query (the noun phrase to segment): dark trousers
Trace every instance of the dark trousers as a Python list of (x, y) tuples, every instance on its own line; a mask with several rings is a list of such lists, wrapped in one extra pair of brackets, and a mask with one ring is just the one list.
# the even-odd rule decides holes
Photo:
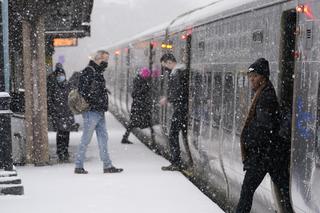
[(246, 172), (241, 191), (240, 199), (235, 213), (249, 213), (251, 209), (254, 193), (264, 178), (267, 173), (269, 173), (271, 178), (273, 182), (279, 190), (280, 194), (281, 202), (282, 207), (285, 213), (293, 213), (293, 211), (290, 199), (289, 190), (289, 173), (288, 168), (282, 167), (284, 168), (270, 169), (269, 168), (270, 172), (266, 169), (249, 168)]
[(178, 166), (181, 166), (181, 152), (179, 142), (179, 132), (182, 131), (184, 141), (185, 140), (187, 140), (187, 107), (183, 108), (184, 107), (178, 107), (180, 108), (175, 108), (171, 120), (171, 124), (169, 136), (169, 145), (171, 153), (171, 163)]
[[(131, 122), (128, 123), (130, 124), (126, 127), (126, 131), (124, 135), (123, 134), (123, 139), (127, 140), (130, 134), (134, 128), (137, 128), (133, 126)], [(154, 130), (151, 124), (150, 123), (150, 128), (149, 126), (151, 133), (152, 141), (155, 142)]]
[(69, 145), (70, 132), (68, 131), (58, 130), (57, 133), (56, 138), (57, 148), (56, 152), (60, 160), (67, 160), (69, 157), (68, 149)]

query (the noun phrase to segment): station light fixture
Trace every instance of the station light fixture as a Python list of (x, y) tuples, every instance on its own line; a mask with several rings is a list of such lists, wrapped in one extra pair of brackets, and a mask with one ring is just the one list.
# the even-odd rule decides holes
[(303, 13), (304, 11), (304, 5), (299, 5), (296, 7), (296, 11), (299, 13)]
[(172, 49), (173, 47), (173, 45), (169, 43), (162, 43), (161, 46), (161, 48), (166, 49)]
[(151, 41), (150, 43), (153, 48), (156, 47), (157, 47), (157, 42), (155, 41)]
[(313, 19), (314, 19), (314, 17), (311, 7), (307, 5), (298, 5), (296, 8), (297, 13), (301, 13), (305, 14), (308, 18)]
[(193, 30), (192, 31), (192, 27), (189, 27), (187, 31), (187, 34), (188, 36), (191, 35)]
[(297, 50), (293, 52), (293, 55), (295, 59), (299, 59), (301, 56), (301, 52), (298, 50)]
[(78, 45), (77, 38), (54, 38), (53, 41), (53, 46), (56, 47), (63, 47), (72, 46), (76, 46)]

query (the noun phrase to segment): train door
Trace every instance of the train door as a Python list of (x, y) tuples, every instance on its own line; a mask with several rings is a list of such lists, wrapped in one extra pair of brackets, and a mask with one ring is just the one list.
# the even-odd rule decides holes
[(160, 122), (160, 116), (161, 118), (160, 111), (160, 107), (159, 103), (161, 94), (162, 96), (161, 83), (161, 66), (160, 62), (161, 52), (161, 41), (160, 43), (158, 39), (155, 39), (150, 42), (150, 50), (149, 67), (152, 72), (152, 88), (152, 98), (153, 102), (152, 117), (152, 121), (153, 125), (158, 125)]
[(126, 61), (126, 50), (125, 48), (121, 48), (120, 59), (121, 59), (120, 64), (120, 98), (119, 96), (121, 112), (124, 115), (126, 115), (126, 100), (127, 88), (126, 90), (127, 82), (127, 78)]
[(129, 100), (130, 94), (128, 88), (130, 77), (131, 58), (131, 48), (127, 47), (125, 52), (126, 52), (126, 57), (125, 55), (126, 59), (126, 99), (125, 101), (126, 105), (126, 109), (127, 115), (129, 118), (129, 109), (130, 111)]
[[(284, 11), (281, 18), (281, 33), (279, 61), (279, 79), (278, 83), (279, 89), (279, 93), (278, 95), (280, 107), (280, 114), (281, 120), (280, 122), (281, 126), (280, 131), (281, 137), (285, 139), (283, 142), (287, 144), (287, 156), (282, 156), (285, 158), (290, 156), (291, 148), (291, 124), (292, 118), (293, 96), (293, 87), (295, 67), (295, 60), (296, 38), (296, 29), (297, 15), (295, 10)], [(278, 189), (275, 188), (276, 195), (279, 208), (281, 206), (279, 201), (280, 199)], [(287, 167), (289, 170), (289, 161)]]
[[(189, 142), (193, 151), (195, 164), (201, 164), (203, 159), (206, 159), (205, 162), (207, 166), (207, 155), (201, 155), (207, 153), (203, 151), (200, 155), (201, 147), (201, 143), (205, 141), (201, 137), (201, 123), (203, 119), (205, 111), (204, 107), (207, 103), (210, 105), (207, 99), (211, 94), (204, 94), (208, 92), (208, 87), (207, 81), (211, 82), (212, 79), (209, 80), (209, 74), (207, 78), (206, 74), (208, 70), (205, 66), (205, 55), (207, 50), (205, 47), (205, 39), (206, 31), (205, 27), (199, 27), (193, 30), (192, 45), (193, 47), (192, 58), (190, 58), (191, 62), (190, 73), (189, 88), (189, 122), (188, 133), (190, 141)], [(204, 170), (205, 168), (203, 164), (199, 166)], [(205, 123), (205, 128), (208, 127), (208, 122)], [(207, 140), (205, 142), (207, 145)]]
[(320, 46), (320, 1), (298, 0), (299, 4), (296, 9), (297, 15), (298, 30), (297, 39), (297, 49), (299, 54), (299, 58), (296, 62), (296, 69), (294, 81), (294, 99), (292, 123), (291, 176), (291, 196), (294, 206), (295, 212), (320, 212), (320, 182), (319, 150), (318, 148), (319, 144), (320, 120), (319, 122), (320, 103), (319, 99), (320, 87), (319, 89), (320, 75), (319, 69), (320, 65), (320, 56), (319, 52)]
[[(282, 17), (281, 30), (280, 56), (280, 60), (279, 66), (280, 70), (279, 77), (279, 101), (282, 117), (286, 118), (288, 116), (289, 121), (291, 121), (292, 112), (293, 90), (293, 83), (295, 60), (295, 56), (296, 34), (295, 36), (296, 28), (296, 14), (295, 10), (291, 10), (283, 13)], [(289, 133), (282, 133), (287, 135), (288, 141), (291, 141), (291, 134)], [(291, 131), (287, 128), (286, 131)]]
[(117, 51), (115, 51), (113, 56), (114, 58), (115, 65), (114, 68), (114, 88), (115, 88), (113, 92), (113, 98), (115, 110), (117, 113), (119, 109), (120, 110), (118, 102), (119, 88), (119, 77), (120, 63), (119, 54), (118, 56)]
[[(186, 65), (188, 72), (190, 69), (190, 64), (191, 44), (191, 32), (187, 30), (188, 31), (183, 31), (175, 34), (170, 38), (172, 42), (172, 49), (170, 50), (174, 55), (177, 60), (177, 63), (184, 64)], [(167, 125), (169, 128), (171, 121), (171, 117), (173, 112), (173, 108), (169, 106), (167, 108), (166, 115)], [(185, 151), (183, 151), (186, 144), (182, 145), (181, 144), (183, 156), (184, 154), (185, 156)], [(187, 140), (186, 138), (179, 140), (186, 142)], [(188, 73), (188, 79), (189, 77), (189, 73)]]

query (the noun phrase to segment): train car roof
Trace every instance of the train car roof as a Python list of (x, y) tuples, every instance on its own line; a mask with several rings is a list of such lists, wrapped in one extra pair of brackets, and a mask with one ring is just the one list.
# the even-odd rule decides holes
[(158, 25), (149, 29), (132, 37), (124, 40), (120, 40), (120, 41), (108, 46), (103, 48), (104, 49), (110, 49), (122, 47), (125, 47), (129, 45), (140, 41), (144, 41), (149, 39), (158, 37), (162, 35), (165, 35), (165, 31), (168, 26), (169, 26), (170, 22), (166, 22), (166, 23)]
[(187, 28), (201, 25), (210, 22), (223, 18), (242, 13), (243, 12), (270, 5), (277, 3), (283, 2), (283, 0), (217, 0), (205, 6), (197, 8), (186, 13), (182, 14), (172, 21), (169, 27), (170, 31), (179, 31)]
[(141, 41), (145, 41), (149, 39), (158, 37), (165, 34), (167, 28), (171, 32), (180, 31), (184, 30), (190, 27), (198, 26), (209, 22), (241, 13), (250, 10), (270, 5), (277, 3), (283, 2), (283, 0), (216, 0), (211, 3), (207, 5), (197, 8), (180, 15), (176, 18), (169, 22), (164, 23), (149, 29), (132, 37), (128, 39), (122, 40), (114, 44), (105, 47), (105, 49), (112, 49), (121, 47), (125, 47), (131, 44)]

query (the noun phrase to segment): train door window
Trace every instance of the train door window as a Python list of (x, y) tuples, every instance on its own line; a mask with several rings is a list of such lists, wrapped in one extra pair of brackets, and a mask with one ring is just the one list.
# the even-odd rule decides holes
[[(222, 73), (221, 71), (219, 72), (214, 72), (213, 77), (212, 88), (213, 86), (212, 95), (212, 125), (213, 127), (218, 129), (220, 124), (221, 112), (222, 94)], [(218, 68), (217, 70), (219, 70)]]
[(205, 42), (203, 39), (201, 42), (200, 40), (198, 44), (199, 52), (200, 57), (204, 57), (205, 55)]
[(233, 126), (234, 106), (234, 78), (233, 73), (229, 72), (226, 72), (224, 76), (224, 89), (223, 108), (223, 126), (226, 130), (231, 131), (232, 131)]
[(248, 110), (248, 103), (250, 103), (249, 98), (249, 89), (248, 78), (243, 74), (242, 73), (238, 73), (236, 79), (236, 107), (236, 114), (235, 118), (236, 122), (235, 121), (236, 129), (236, 133), (239, 135), (244, 124)]
[(201, 73), (199, 70), (193, 73), (193, 85), (192, 85), (194, 90), (192, 96), (193, 94), (193, 103), (192, 107), (193, 111), (193, 117), (195, 122), (200, 122), (201, 118), (202, 110), (203, 110), (202, 106), (202, 102), (203, 98), (202, 99), (203, 93), (203, 77)]
[(205, 72), (203, 80), (203, 105), (202, 126), (201, 130), (202, 134), (202, 137), (206, 139), (209, 139), (210, 128), (211, 112), (211, 106), (212, 86), (212, 74), (209, 70), (205, 69)]

